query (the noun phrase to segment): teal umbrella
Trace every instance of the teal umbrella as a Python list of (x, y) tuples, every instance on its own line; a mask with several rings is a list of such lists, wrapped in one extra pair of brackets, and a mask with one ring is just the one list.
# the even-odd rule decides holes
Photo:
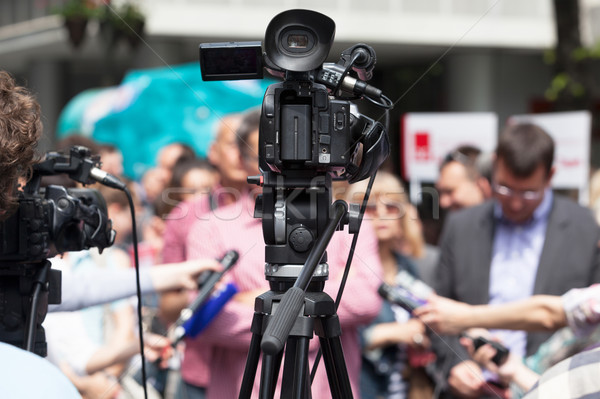
[(80, 128), (78, 132), (89, 135), (99, 142), (113, 144), (123, 152), (125, 172), (127, 176), (138, 179), (149, 168), (154, 165), (157, 153), (164, 146), (173, 142), (183, 142), (193, 147), (199, 156), (205, 156), (216, 131), (217, 124), (222, 117), (230, 113), (243, 111), (261, 104), (267, 86), (271, 83), (265, 80), (223, 81), (203, 82), (197, 62), (183, 65), (146, 70), (138, 70), (128, 73), (119, 87), (102, 90), (96, 93), (95, 101), (92, 93), (85, 92), (75, 98), (68, 104), (59, 120), (59, 137), (70, 134), (76, 130), (78, 110), (84, 114), (79, 117)]

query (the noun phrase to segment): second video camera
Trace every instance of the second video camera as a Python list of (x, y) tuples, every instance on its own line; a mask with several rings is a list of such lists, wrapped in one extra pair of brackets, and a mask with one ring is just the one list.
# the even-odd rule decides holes
[(18, 208), (0, 226), (0, 342), (5, 342), (34, 352), (45, 357), (47, 351), (44, 331), (41, 325), (46, 315), (48, 304), (59, 304), (61, 300), (61, 274), (59, 270), (52, 270), (48, 258), (67, 251), (79, 251), (95, 247), (100, 251), (112, 245), (116, 234), (108, 217), (105, 200), (97, 190), (86, 188), (67, 188), (58, 185), (40, 186), (42, 176), (66, 174), (72, 179), (84, 184), (90, 184), (98, 181), (94, 174), (102, 175), (99, 158), (91, 155), (86, 147), (74, 146), (68, 155), (53, 152), (48, 153), (45, 160), (34, 165), (31, 179), (18, 194)]

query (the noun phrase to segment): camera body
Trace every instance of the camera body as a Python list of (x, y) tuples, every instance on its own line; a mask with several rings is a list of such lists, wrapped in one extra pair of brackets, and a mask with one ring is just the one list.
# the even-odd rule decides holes
[(382, 95), (380, 91), (348, 75), (353, 70), (360, 79), (367, 80), (371, 78), (376, 59), (374, 49), (364, 44), (358, 44), (344, 51), (337, 63), (324, 63), (332, 46), (335, 30), (335, 22), (325, 15), (310, 10), (288, 10), (276, 16), (267, 27), (264, 42), (239, 42), (205, 43), (199, 45), (199, 55), (202, 77), (206, 81), (263, 78), (263, 66), (274, 76), (284, 78), (283, 82), (273, 84), (267, 88), (262, 105), (259, 143), (260, 149), (259, 157), (261, 170), (281, 174), (290, 169), (303, 169), (329, 173), (335, 178), (356, 182), (370, 176), (389, 154), (389, 145), (385, 131), (381, 124), (359, 113), (350, 100), (357, 99), (357, 94)]
[(113, 244), (116, 234), (108, 217), (106, 203), (98, 191), (86, 188), (67, 188), (56, 185), (40, 188), (41, 177), (66, 173), (72, 179), (84, 184), (96, 182), (90, 175), (100, 166), (99, 157), (93, 157), (87, 148), (74, 146), (68, 156), (56, 153), (48, 153), (45, 160), (33, 166), (33, 173), (29, 182), (18, 194), (18, 206), (16, 211), (0, 224), (0, 340), (32, 351), (41, 356), (46, 356), (45, 334), (41, 324), (45, 318), (48, 304), (59, 304), (61, 300), (61, 273), (57, 270), (51, 270), (48, 258), (67, 251), (77, 251), (97, 247), (100, 251)]
[(93, 170), (100, 167), (100, 160), (98, 156), (92, 156), (88, 148), (80, 146), (73, 146), (68, 155), (51, 152), (47, 154), (45, 160), (33, 166), (32, 178), (18, 195), (18, 210), (0, 225), (0, 265), (9, 262), (37, 262), (67, 251), (76, 251), (96, 247), (101, 251), (114, 243), (115, 233), (107, 216), (106, 203), (97, 190), (86, 188), (67, 188), (55, 185), (40, 188), (41, 177), (66, 173), (72, 179), (83, 184), (96, 183), (91, 176)]
[(330, 99), (326, 86), (303, 81), (289, 80), (284, 82), (272, 85), (267, 89), (263, 103), (261, 122), (260, 159), (272, 170), (279, 173), (287, 168), (309, 169), (334, 172), (341, 175), (349, 164), (352, 154), (351, 149), (357, 138), (352, 136), (351, 125), (350, 102), (336, 99)]
[[(93, 218), (98, 218), (95, 208), (101, 214), (106, 214), (106, 205), (103, 198), (97, 190), (81, 188), (66, 188), (61, 186), (51, 185), (32, 194), (24, 193), (19, 193), (19, 203), (16, 212), (0, 225), (0, 264), (7, 262), (38, 262), (61, 253), (69, 251), (78, 251), (92, 247), (103, 248), (110, 245), (114, 239), (106, 229), (110, 229), (110, 223), (104, 222), (104, 232), (100, 234), (95, 234), (96, 227)], [(90, 218), (90, 222), (86, 223), (83, 215), (85, 211), (85, 218)], [(97, 219), (100, 223), (103, 219)]]

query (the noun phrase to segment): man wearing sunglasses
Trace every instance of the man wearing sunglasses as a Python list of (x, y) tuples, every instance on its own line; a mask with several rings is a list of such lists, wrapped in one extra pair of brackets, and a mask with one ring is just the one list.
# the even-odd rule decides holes
[[(441, 255), (435, 287), (438, 295), (473, 304), (499, 304), (523, 299), (535, 294), (561, 295), (572, 288), (585, 287), (600, 281), (600, 252), (598, 245), (600, 230), (590, 212), (571, 201), (553, 194), (550, 183), (553, 175), (554, 142), (551, 137), (539, 127), (531, 124), (511, 125), (500, 135), (492, 175), (493, 199), (478, 206), (452, 213), (444, 227), (441, 240)], [(439, 360), (449, 370), (448, 391), (457, 397), (480, 397), (489, 385), (479, 367), (469, 357), (455, 337), (444, 337), (444, 342), (433, 339)], [(493, 334), (500, 339), (511, 352), (519, 356), (531, 355), (549, 337), (549, 333), (528, 333), (517, 331), (493, 330)]]

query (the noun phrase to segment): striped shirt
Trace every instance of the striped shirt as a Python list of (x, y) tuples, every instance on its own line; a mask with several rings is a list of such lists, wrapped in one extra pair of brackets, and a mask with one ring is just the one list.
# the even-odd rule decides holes
[(600, 371), (600, 348), (585, 351), (566, 359), (544, 372), (534, 387), (525, 395), (524, 399), (592, 399), (600, 397), (600, 378), (598, 378)]
[[(164, 244), (162, 255), (164, 263), (177, 263), (187, 260), (187, 238), (192, 227), (197, 220), (206, 220), (212, 208), (216, 208), (224, 205), (224, 196), (215, 196), (211, 194), (206, 194), (178, 204), (165, 219)], [(197, 350), (188, 352), (187, 367), (193, 367), (194, 372), (192, 380), (186, 382), (199, 387), (206, 387), (210, 380), (210, 355), (209, 348), (197, 348)], [(218, 186), (212, 191), (217, 192), (222, 189), (222, 186)], [(213, 198), (215, 203), (211, 205)]]

